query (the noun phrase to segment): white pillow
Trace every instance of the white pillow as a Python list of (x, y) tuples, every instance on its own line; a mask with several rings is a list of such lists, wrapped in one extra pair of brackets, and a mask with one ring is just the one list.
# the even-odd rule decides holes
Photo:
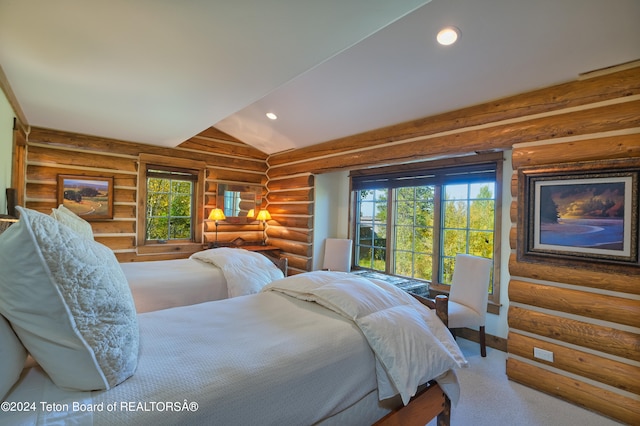
[(0, 317), (0, 401), (3, 401), (8, 392), (18, 379), (25, 363), (27, 356), (26, 350), (15, 334), (8, 322), (1, 314)]
[(89, 222), (88, 222), (67, 208), (61, 203), (57, 209), (52, 209), (52, 215), (55, 219), (69, 227), (77, 233), (85, 238), (94, 239), (92, 227)]
[(139, 337), (135, 307), (127, 281), (112, 251), (98, 242), (84, 238), (49, 216), (32, 210), (17, 207), (21, 220), (0, 236), (0, 313), (8, 319), (17, 335), (30, 354), (47, 373), (55, 384), (64, 389), (83, 391), (109, 389), (132, 375), (137, 365)]

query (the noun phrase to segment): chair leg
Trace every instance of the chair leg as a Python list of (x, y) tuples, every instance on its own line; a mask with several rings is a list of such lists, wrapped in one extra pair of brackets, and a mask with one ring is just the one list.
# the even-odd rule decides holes
[(480, 343), (481, 355), (482, 357), (486, 357), (486, 341), (485, 330), (485, 326), (480, 326), (479, 329), (479, 339)]

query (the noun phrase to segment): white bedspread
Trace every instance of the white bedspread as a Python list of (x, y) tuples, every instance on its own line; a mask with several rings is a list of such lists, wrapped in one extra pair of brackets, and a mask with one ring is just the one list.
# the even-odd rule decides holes
[[(140, 314), (140, 353), (137, 371), (133, 376), (109, 391), (97, 392), (65, 392), (56, 387), (40, 369), (30, 369), (6, 400), (13, 402), (34, 402), (36, 411), (0, 412), (0, 424), (23, 425), (150, 425), (157, 426), (182, 424), (205, 425), (311, 425), (346, 409), (376, 389), (374, 356), (363, 335), (351, 321), (314, 303), (305, 302), (273, 291), (254, 295)], [(97, 408), (95, 412), (72, 411), (74, 402)], [(41, 402), (67, 404), (69, 410), (62, 412), (63, 405), (50, 405), (43, 409)], [(169, 408), (169, 404), (179, 404), (180, 410)], [(185, 403), (192, 411), (182, 410)]]
[(142, 313), (179, 306), (189, 305), (228, 298), (227, 284), (221, 269), (211, 264), (192, 259), (175, 259), (169, 260), (121, 263), (120, 265), (128, 281), (134, 300), (137, 312)]
[(219, 267), (222, 271), (227, 281), (228, 297), (235, 297), (259, 292), (263, 286), (274, 280), (279, 279), (284, 277), (283, 272), (274, 265), (271, 261), (261, 254), (245, 250), (234, 248), (218, 248), (202, 251), (193, 254), (190, 258), (210, 263)]
[[(467, 361), (445, 326), (438, 318), (434, 311), (428, 310), (408, 294), (387, 283), (369, 280), (341, 272), (316, 272), (312, 274), (302, 274), (274, 282), (266, 286), (263, 291), (278, 291), (303, 300), (314, 301), (351, 320), (360, 328), (376, 355), (379, 399), (384, 400), (400, 393), (405, 406), (416, 392), (419, 385), (453, 370), (467, 365)], [(456, 385), (445, 389), (453, 403), (457, 401), (459, 393)]]
[[(335, 415), (345, 414), (375, 393), (380, 379), (375, 374), (378, 362), (386, 368), (395, 385), (403, 393), (411, 380), (396, 375), (394, 367), (387, 362), (386, 346), (404, 346), (410, 353), (394, 352), (402, 367), (406, 359), (428, 369), (434, 354), (416, 351), (429, 337), (423, 331), (421, 335), (407, 335), (401, 330), (408, 326), (398, 316), (406, 315), (429, 323), (429, 311), (421, 306), (415, 308), (424, 315), (412, 312), (410, 295), (397, 309), (378, 309), (380, 300), (391, 303), (405, 293), (395, 294), (393, 286), (378, 293), (373, 284), (346, 274), (315, 272), (279, 280), (258, 294), (139, 314), (140, 348), (138, 367), (133, 376), (109, 391), (91, 392), (66, 392), (56, 387), (39, 367), (28, 368), (7, 397), (10, 406), (22, 409), (0, 412), (0, 424), (23, 425), (103, 425), (128, 424), (160, 426), (181, 424), (244, 425), (312, 425)], [(446, 340), (435, 346), (451, 347), (447, 358), (455, 357), (455, 342)], [(371, 424), (376, 418), (360, 418), (348, 420), (348, 424)], [(304, 294), (316, 298), (319, 303), (311, 303), (297, 298)], [(353, 307), (358, 327), (348, 316)], [(437, 369), (432, 376), (419, 381), (436, 378), (442, 372)], [(320, 303), (341, 311), (340, 315), (324, 307)], [(291, 298), (281, 291), (298, 295)], [(402, 337), (388, 336), (390, 331)], [(380, 315), (387, 319), (378, 322)], [(377, 335), (378, 328), (385, 331)]]

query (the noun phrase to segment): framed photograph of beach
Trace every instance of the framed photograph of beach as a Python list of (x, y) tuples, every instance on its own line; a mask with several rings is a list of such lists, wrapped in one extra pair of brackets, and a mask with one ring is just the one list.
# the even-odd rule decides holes
[(87, 221), (113, 219), (113, 177), (107, 177), (85, 176), (67, 175), (58, 175), (58, 204), (61, 204)]
[(615, 263), (639, 266), (638, 247), (638, 217), (639, 213), (638, 194), (638, 180), (640, 168), (631, 166), (627, 161), (606, 161), (595, 163), (568, 164), (543, 168), (525, 168), (519, 171), (519, 208), (518, 218), (521, 223), (518, 244), (518, 260), (546, 259), (559, 259), (567, 262), (576, 261), (596, 263)]

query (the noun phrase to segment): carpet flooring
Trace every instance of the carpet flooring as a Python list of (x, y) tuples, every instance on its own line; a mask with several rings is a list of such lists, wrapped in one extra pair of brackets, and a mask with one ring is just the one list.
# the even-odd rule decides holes
[[(461, 387), (461, 397), (458, 405), (452, 408), (451, 426), (597, 426), (620, 425), (620, 423), (598, 414), (509, 380), (505, 374), (506, 353), (487, 347), (487, 358), (481, 358), (478, 344), (458, 337), (458, 343), (470, 364), (469, 368), (458, 370), (458, 377)], [(437, 426), (434, 418), (427, 426)]]

